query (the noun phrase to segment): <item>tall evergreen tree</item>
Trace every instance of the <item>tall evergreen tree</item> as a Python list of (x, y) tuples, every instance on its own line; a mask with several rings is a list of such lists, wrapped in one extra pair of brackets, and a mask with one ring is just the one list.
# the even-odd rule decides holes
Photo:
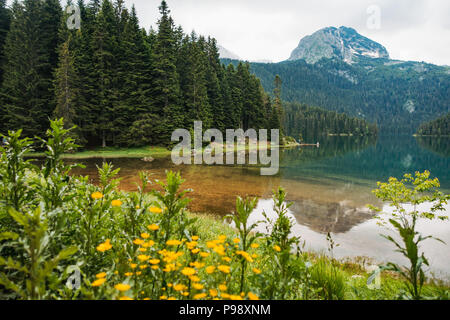
[(283, 131), (283, 123), (282, 119), (284, 118), (283, 106), (282, 105), (281, 93), (282, 81), (279, 75), (275, 75), (274, 86), (274, 113), (277, 114), (273, 116), (276, 118), (276, 123), (273, 123), (274, 126), (281, 129), (281, 135)]
[[(10, 12), (6, 5), (6, 0), (0, 0), (0, 89), (3, 81), (3, 71), (5, 62), (4, 47), (6, 39), (7, 34), (9, 30), (10, 22)], [(6, 126), (4, 125), (5, 121), (6, 109), (4, 105), (0, 95), (0, 134), (6, 130)]]
[[(53, 10), (56, 5), (53, 1), (42, 1), (24, 0), (22, 4), (17, 1), (13, 2), (11, 27), (6, 39), (5, 52), (6, 57), (2, 95), (7, 114), (5, 118), (9, 128), (23, 128), (24, 133), (28, 135), (40, 134), (48, 127), (48, 120), (54, 110), (52, 84), (54, 67), (51, 54), (56, 51), (58, 34), (53, 31), (58, 29), (61, 16), (61, 8)], [(48, 24), (46, 28), (42, 27), (44, 23)]]
[(164, 121), (158, 125), (165, 129), (162, 139), (167, 142), (170, 138), (171, 132), (175, 129), (183, 127), (183, 110), (181, 100), (179, 81), (179, 77), (176, 67), (176, 57), (177, 53), (176, 48), (177, 44), (175, 34), (174, 24), (170, 14), (166, 1), (162, 1), (161, 5), (159, 8), (161, 16), (158, 22), (158, 31), (154, 46), (153, 55), (154, 65), (152, 77), (153, 77), (152, 99), (156, 114)]
[(208, 97), (206, 73), (207, 73), (208, 62), (205, 50), (205, 42), (203, 38), (198, 38), (194, 31), (191, 35), (184, 38), (179, 60), (181, 61), (178, 71), (180, 75), (180, 82), (185, 108), (185, 127), (193, 127), (193, 121), (202, 121), (204, 130), (210, 128), (212, 124), (212, 117)]
[(10, 22), (10, 14), (9, 10), (6, 6), (6, 0), (0, 0), (0, 85), (1, 85), (3, 77), (4, 59), (4, 47), (6, 39), (7, 34), (9, 30)]
[(56, 107), (54, 113), (55, 117), (60, 118), (64, 118), (66, 127), (71, 127), (75, 124), (77, 111), (76, 104), (76, 99), (79, 94), (78, 87), (78, 76), (75, 70), (74, 63), (74, 59), (69, 47), (70, 47), (71, 35), (69, 38), (61, 47), (59, 51), (59, 64), (55, 74), (55, 91)]
[(118, 94), (115, 85), (115, 72), (116, 62), (114, 52), (117, 47), (115, 32), (116, 20), (113, 6), (109, 0), (103, 0), (101, 8), (96, 18), (95, 27), (92, 39), (93, 56), (94, 78), (97, 82), (97, 87), (98, 105), (91, 105), (96, 118), (98, 138), (100, 138), (102, 147), (106, 147), (108, 141), (114, 141), (113, 130), (113, 113), (117, 102)]

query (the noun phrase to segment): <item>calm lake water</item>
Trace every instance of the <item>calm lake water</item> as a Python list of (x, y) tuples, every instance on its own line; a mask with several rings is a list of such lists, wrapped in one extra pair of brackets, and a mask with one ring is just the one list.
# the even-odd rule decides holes
[[(163, 179), (165, 170), (179, 170), (186, 181), (182, 186), (195, 190), (189, 195), (193, 200), (190, 206), (191, 211), (225, 215), (233, 211), (236, 195), (260, 197), (258, 207), (252, 215), (252, 219), (259, 220), (264, 209), (270, 216), (272, 212), (271, 191), (279, 186), (283, 186), (288, 192), (288, 200), (294, 203), (290, 209), (290, 213), (295, 222), (294, 233), (301, 236), (308, 249), (323, 252), (327, 249), (326, 233), (331, 231), (334, 241), (341, 245), (334, 250), (334, 255), (339, 258), (360, 256), (369, 257), (375, 262), (383, 262), (387, 261), (404, 262), (398, 253), (393, 252), (393, 245), (378, 235), (389, 231), (377, 225), (376, 221), (366, 207), (368, 203), (389, 208), (374, 197), (371, 192), (376, 186), (376, 181), (385, 181), (391, 176), (400, 177), (407, 172), (430, 170), (432, 175), (439, 178), (443, 189), (448, 193), (450, 189), (450, 139), (415, 138), (410, 136), (396, 137), (381, 137), (376, 139), (349, 137), (319, 137), (320, 148), (310, 147), (287, 149), (281, 151), (280, 170), (277, 176), (260, 176), (260, 168), (248, 166), (173, 165), (170, 158), (156, 160), (150, 163), (137, 159), (106, 159), (116, 167), (120, 167), (121, 188), (128, 191), (135, 190), (139, 171), (146, 170), (150, 171), (155, 179)], [(426, 234), (431, 233), (449, 244), (447, 245), (431, 240), (423, 245), (432, 266), (430, 272), (441, 278), (450, 279), (450, 222), (425, 222), (420, 224), (420, 230)], [(90, 176), (93, 182), (97, 182), (96, 165), (101, 165), (103, 159), (80, 160), (87, 167), (79, 172)], [(450, 207), (446, 206), (446, 211), (450, 216)]]

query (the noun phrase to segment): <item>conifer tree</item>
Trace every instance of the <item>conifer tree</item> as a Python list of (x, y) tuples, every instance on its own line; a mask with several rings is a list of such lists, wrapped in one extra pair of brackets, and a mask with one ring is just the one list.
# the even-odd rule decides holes
[(115, 86), (115, 74), (116, 62), (114, 52), (117, 46), (115, 33), (114, 35), (116, 21), (113, 6), (109, 0), (103, 0), (101, 8), (96, 18), (95, 27), (92, 38), (93, 58), (93, 66), (94, 72), (93, 77), (97, 82), (97, 87), (98, 105), (91, 105), (96, 118), (98, 138), (100, 138), (102, 147), (106, 147), (108, 141), (114, 142), (113, 127), (113, 120), (115, 105), (117, 102), (118, 93)]
[(163, 141), (168, 142), (172, 131), (183, 126), (184, 118), (180, 92), (179, 77), (176, 67), (176, 41), (174, 24), (168, 7), (166, 1), (162, 1), (161, 5), (159, 8), (161, 16), (158, 22), (158, 31), (153, 52), (154, 67), (152, 76), (153, 80), (152, 93), (152, 99), (156, 114), (163, 122), (155, 125), (163, 126), (164, 131), (162, 138)]
[(77, 110), (76, 105), (76, 99), (79, 94), (78, 87), (78, 76), (75, 70), (74, 63), (74, 59), (69, 47), (70, 47), (71, 35), (69, 38), (61, 47), (59, 51), (59, 63), (55, 73), (55, 93), (56, 107), (53, 115), (57, 118), (64, 118), (64, 125), (68, 128), (72, 127), (76, 121), (76, 114)]
[[(24, 134), (30, 136), (43, 133), (48, 125), (48, 120), (54, 110), (52, 84), (54, 67), (51, 52), (56, 51), (58, 34), (51, 34), (59, 26), (61, 11), (53, 10), (56, 3), (50, 1), (42, 1), (24, 0), (23, 4), (15, 1), (12, 8), (12, 20), (5, 46), (5, 60), (4, 79), (2, 91), (3, 102), (6, 109), (6, 120), (8, 128), (23, 128)], [(44, 22), (48, 24), (46, 28), (41, 28)]]
[(7, 34), (9, 30), (10, 20), (10, 14), (9, 10), (6, 6), (6, 0), (0, 0), (0, 85), (1, 85), (3, 77), (4, 57), (4, 46)]

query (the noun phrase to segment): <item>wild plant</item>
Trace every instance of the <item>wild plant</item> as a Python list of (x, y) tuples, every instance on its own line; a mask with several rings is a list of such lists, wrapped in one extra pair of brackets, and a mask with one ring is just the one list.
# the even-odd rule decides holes
[(239, 245), (241, 250), (237, 253), (241, 256), (240, 283), (240, 292), (244, 291), (245, 283), (245, 273), (247, 266), (248, 261), (253, 259), (248, 255), (248, 250), (253, 242), (259, 238), (260, 234), (253, 231), (257, 226), (259, 222), (255, 222), (249, 225), (249, 218), (257, 204), (258, 200), (257, 198), (245, 198), (237, 197), (236, 202), (236, 212), (231, 213), (233, 214), (225, 216), (226, 219), (231, 219), (237, 229), (239, 233), (240, 239)]
[(53, 273), (61, 261), (69, 258), (78, 250), (76, 246), (68, 246), (55, 255), (51, 254), (49, 248), (51, 233), (48, 227), (48, 219), (44, 213), (42, 204), (33, 211), (21, 213), (12, 208), (9, 209), (9, 214), (23, 229), (22, 233), (8, 232), (0, 234), (0, 241), (9, 240), (1, 245), (0, 250), (5, 246), (11, 246), (17, 249), (17, 252), (21, 252), (20, 257), (11, 257), (5, 258), (0, 255), (0, 265), (9, 273), (0, 272), (0, 284), (6, 288), (14, 292), (22, 299), (29, 299), (33, 300), (50, 298), (48, 290), (49, 286), (55, 286), (61, 282), (61, 278)]
[[(423, 298), (422, 293), (422, 288), (426, 280), (424, 267), (430, 265), (424, 253), (420, 251), (420, 244), (428, 239), (434, 239), (443, 242), (432, 236), (423, 236), (417, 229), (417, 223), (421, 218), (431, 220), (435, 219), (444, 220), (449, 219), (442, 211), (450, 196), (439, 191), (440, 184), (438, 178), (430, 179), (430, 172), (426, 171), (422, 173), (416, 172), (414, 176), (410, 174), (405, 174), (403, 179), (399, 181), (392, 176), (387, 183), (378, 182), (378, 189), (373, 191), (377, 198), (389, 203), (389, 206), (393, 208), (393, 212), (387, 220), (394, 228), (401, 240), (401, 242), (388, 235), (381, 235), (396, 246), (396, 251), (402, 254), (409, 262), (409, 266), (401, 266), (395, 263), (390, 262), (382, 266), (369, 277), (368, 282), (370, 284), (380, 271), (388, 270), (397, 273), (405, 280), (406, 294), (401, 296), (405, 298), (418, 299)], [(419, 210), (419, 205), (427, 203), (431, 206), (429, 210)], [(381, 212), (382, 209), (372, 206), (369, 207), (376, 212)], [(386, 224), (386, 219), (381, 219), (381, 224)], [(411, 210), (407, 208), (408, 204), (411, 208)]]
[(28, 182), (28, 176), (35, 168), (31, 161), (25, 159), (26, 154), (32, 152), (33, 141), (28, 138), (21, 138), (22, 130), (16, 131), (9, 131), (7, 136), (4, 136), (6, 142), (5, 146), (0, 147), (1, 156), (0, 163), (0, 208), (3, 213), (1, 218), (8, 218), (8, 208), (13, 208), (18, 211), (23, 207), (28, 206), (33, 198), (33, 192)]

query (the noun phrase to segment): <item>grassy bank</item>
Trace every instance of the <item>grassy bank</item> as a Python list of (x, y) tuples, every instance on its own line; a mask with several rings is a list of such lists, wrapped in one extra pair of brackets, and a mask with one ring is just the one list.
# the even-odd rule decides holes
[[(67, 159), (78, 159), (101, 158), (140, 158), (151, 157), (156, 158), (169, 157), (171, 154), (171, 149), (159, 146), (146, 146), (148, 147), (130, 148), (108, 147), (103, 148), (99, 147), (94, 149), (77, 151), (72, 153), (64, 153), (60, 158)], [(267, 149), (269, 147), (263, 147), (255, 148), (246, 144), (245, 146), (241, 145), (234, 145), (234, 152), (242, 151), (263, 150)], [(45, 152), (33, 152), (31, 153), (27, 153), (26, 157), (45, 157)], [(286, 148), (299, 146), (299, 144), (295, 142), (290, 141), (281, 146), (275, 146), (277, 147)], [(225, 145), (223, 146), (224, 152), (227, 152)]]

